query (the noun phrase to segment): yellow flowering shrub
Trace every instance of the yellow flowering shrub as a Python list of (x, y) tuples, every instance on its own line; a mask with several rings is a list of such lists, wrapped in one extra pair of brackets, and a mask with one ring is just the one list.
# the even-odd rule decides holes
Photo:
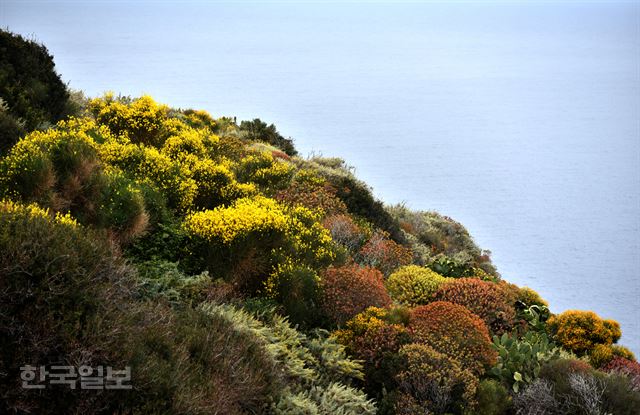
[(216, 122), (207, 111), (202, 110), (198, 110), (188, 109), (183, 112), (185, 122), (192, 127), (199, 129), (207, 129), (214, 130), (217, 126)]
[(293, 175), (294, 171), (293, 166), (288, 162), (275, 160), (269, 152), (251, 154), (241, 159), (236, 167), (236, 174), (239, 181), (254, 183), (266, 189), (276, 190), (284, 188)]
[(387, 289), (391, 298), (401, 304), (413, 306), (417, 305), (426, 304), (431, 301), (434, 294), (448, 279), (435, 272), (428, 268), (415, 265), (408, 265), (400, 268), (390, 275), (386, 283)]
[(99, 151), (101, 160), (108, 165), (117, 167), (136, 178), (140, 182), (148, 182), (154, 185), (165, 194), (170, 205), (182, 210), (188, 210), (192, 205), (197, 193), (197, 182), (191, 177), (192, 173), (187, 167), (163, 154), (156, 148), (132, 143), (112, 140), (100, 146)]
[(272, 232), (285, 232), (287, 227), (287, 218), (283, 210), (275, 200), (259, 196), (240, 199), (228, 207), (220, 207), (210, 210), (192, 213), (185, 218), (184, 227), (190, 233), (209, 241), (218, 241), (224, 244), (230, 244), (246, 238), (253, 233), (264, 234)]
[(608, 364), (616, 357), (623, 358), (628, 360), (635, 361), (635, 355), (626, 347), (618, 345), (614, 345), (596, 344), (589, 354), (589, 362), (596, 368), (600, 368)]
[(43, 218), (65, 226), (78, 227), (78, 223), (75, 218), (72, 217), (70, 213), (64, 213), (57, 212), (53, 215), (48, 208), (43, 208), (34, 203), (24, 204), (9, 200), (0, 200), (0, 212), (22, 215), (34, 218)]
[(318, 269), (329, 264), (334, 258), (333, 244), (329, 234), (317, 221), (317, 214), (304, 208), (290, 208), (264, 196), (255, 196), (236, 200), (230, 205), (192, 213), (185, 218), (183, 227), (194, 245), (193, 251), (202, 251), (212, 274), (222, 274), (233, 281), (239, 286), (251, 291), (259, 291), (264, 289), (264, 282), (270, 274), (274, 279), (278, 274), (277, 264), (285, 264), (291, 260), (295, 260), (296, 266)]
[(167, 134), (164, 123), (167, 119), (168, 107), (157, 104), (150, 96), (143, 96), (129, 102), (125, 99), (118, 99), (111, 94), (107, 94), (103, 97), (90, 100), (88, 106), (89, 111), (95, 118), (98, 123), (106, 125), (113, 134), (118, 136), (123, 135), (129, 138), (132, 142), (158, 146), (162, 144)]
[(179, 160), (187, 155), (192, 155), (201, 158), (208, 158), (215, 154), (219, 142), (219, 138), (206, 130), (198, 130), (191, 128), (186, 128), (177, 135), (169, 137), (164, 143), (161, 152), (175, 160)]
[(591, 311), (568, 310), (558, 315), (552, 316), (547, 322), (547, 329), (553, 337), (555, 341), (561, 344), (565, 348), (579, 355), (586, 354), (593, 350), (597, 344), (610, 345), (616, 342), (621, 337), (621, 332), (619, 323), (613, 320), (605, 320), (601, 318), (595, 313)]

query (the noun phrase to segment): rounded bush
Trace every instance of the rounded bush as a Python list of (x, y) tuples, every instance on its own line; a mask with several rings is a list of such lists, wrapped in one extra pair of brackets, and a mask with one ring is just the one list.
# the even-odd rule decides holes
[(426, 304), (431, 301), (435, 293), (448, 279), (427, 268), (414, 265), (409, 265), (401, 268), (391, 274), (386, 283), (387, 289), (391, 298), (401, 304), (413, 306)]
[(486, 368), (494, 365), (496, 361), (496, 353), (493, 348), (489, 333), (484, 321), (463, 306), (443, 301), (439, 301), (417, 307), (410, 313), (409, 327), (416, 342), (423, 343), (461, 363), (463, 367), (468, 368), (478, 375), (482, 374)]
[(613, 320), (603, 320), (595, 313), (591, 311), (587, 311), (569, 310), (557, 315), (552, 316), (547, 322), (547, 329), (553, 337), (555, 341), (561, 344), (565, 348), (577, 354), (582, 355), (588, 353), (598, 344), (609, 345), (616, 342), (621, 337), (621, 332), (619, 323)]
[(340, 267), (330, 267), (322, 274), (321, 285), (322, 292), (321, 301), (323, 310), (335, 324), (341, 325), (357, 314), (371, 306), (378, 307), (385, 307), (391, 304), (391, 300), (385, 288), (383, 275), (377, 269), (369, 267), (363, 267), (354, 264)]
[(599, 368), (607, 364), (615, 358), (620, 357), (633, 361), (635, 360), (635, 356), (630, 350), (623, 346), (614, 345), (596, 344), (589, 354), (589, 359), (591, 363), (595, 368)]
[(473, 406), (479, 379), (472, 371), (467, 369), (464, 365), (447, 355), (436, 350), (430, 346), (423, 344), (410, 344), (402, 347), (399, 352), (399, 356), (402, 362), (403, 368), (396, 376), (399, 388), (403, 393), (411, 396), (422, 407), (426, 407), (435, 413), (461, 413), (463, 408)]
[(440, 289), (434, 294), (434, 299), (438, 301), (445, 301), (464, 306), (474, 313), (482, 318), (493, 333), (500, 334), (511, 330), (514, 324), (515, 316), (515, 309), (508, 293), (500, 285), (493, 283), (471, 278), (462, 278), (449, 281), (442, 285)]
[(400, 267), (411, 263), (413, 256), (411, 250), (397, 243), (389, 238), (389, 233), (382, 231), (376, 231), (361, 249), (357, 256), (358, 260), (361, 264), (374, 267), (380, 270), (386, 276), (390, 275), (393, 271)]

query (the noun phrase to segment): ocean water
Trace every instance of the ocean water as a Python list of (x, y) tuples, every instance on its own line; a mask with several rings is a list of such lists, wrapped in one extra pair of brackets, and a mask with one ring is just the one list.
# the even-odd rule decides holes
[(241, 119), (260, 118), (275, 123), (284, 135), (292, 136), (301, 152), (344, 157), (382, 200), (424, 210), (435, 209), (464, 223), (481, 247), (492, 250), (494, 261), (505, 279), (538, 290), (551, 304), (553, 312), (585, 308), (622, 322), (623, 343), (640, 355), (640, 16), (637, 2), (405, 2), (401, 3), (189, 2), (38, 2), (1, 0), (0, 25), (45, 43), (55, 58), (58, 70), (71, 86), (94, 96), (108, 90), (134, 96), (145, 92), (173, 106), (203, 108), (215, 115), (235, 115)]

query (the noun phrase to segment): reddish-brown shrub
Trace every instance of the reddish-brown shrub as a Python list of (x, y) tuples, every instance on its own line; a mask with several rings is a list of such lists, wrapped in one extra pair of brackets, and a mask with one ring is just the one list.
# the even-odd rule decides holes
[(464, 307), (460, 305), (442, 301), (438, 301), (422, 306), (416, 307), (410, 314), (409, 327), (416, 342), (427, 344), (439, 352), (443, 353), (460, 362), (462, 366), (471, 370), (478, 375), (482, 374), (485, 368), (494, 365), (496, 361), (496, 353), (492, 348), (488, 330), (483, 320)]
[(516, 313), (513, 304), (511, 294), (501, 286), (494, 283), (471, 278), (462, 278), (449, 281), (442, 286), (434, 295), (434, 300), (445, 301), (464, 306), (475, 314), (482, 318), (493, 333), (497, 334), (501, 334), (512, 329), (515, 321)]
[(389, 276), (393, 271), (402, 266), (410, 264), (413, 258), (413, 254), (410, 249), (399, 244), (390, 239), (388, 233), (383, 231), (377, 230), (371, 237), (359, 252), (359, 262), (365, 265), (374, 267), (379, 269), (385, 276)]
[(374, 268), (368, 267), (363, 267), (353, 264), (340, 267), (330, 267), (323, 274), (321, 282), (322, 295), (321, 300), (323, 310), (332, 321), (337, 324), (342, 324), (357, 314), (371, 306), (380, 307), (385, 307), (391, 304), (391, 300), (385, 288), (382, 274)]
[(343, 214), (347, 213), (347, 207), (336, 195), (336, 190), (329, 184), (320, 185), (313, 183), (294, 181), (290, 186), (285, 189), (278, 192), (275, 197), (279, 202), (291, 205), (300, 205), (312, 209), (320, 209), (324, 211), (325, 215)]
[(614, 357), (611, 361), (601, 368), (602, 371), (609, 373), (619, 373), (624, 375), (630, 378), (634, 387), (638, 390), (640, 390), (640, 363), (623, 357)]

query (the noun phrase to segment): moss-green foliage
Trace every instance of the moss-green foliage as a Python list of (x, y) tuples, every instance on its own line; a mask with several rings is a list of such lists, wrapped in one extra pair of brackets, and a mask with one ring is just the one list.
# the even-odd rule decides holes
[(413, 265), (409, 265), (399, 269), (391, 275), (386, 282), (386, 286), (392, 299), (402, 304), (413, 306), (426, 304), (432, 300), (434, 295), (440, 287), (447, 279), (428, 268)]
[(490, 415), (504, 415), (509, 413), (509, 411), (512, 407), (512, 399), (508, 391), (503, 385), (496, 381), (491, 379), (485, 379), (480, 382), (477, 389), (477, 393), (476, 397), (477, 405), (475, 409), (477, 414)]
[(69, 96), (66, 86), (55, 71), (52, 57), (45, 46), (4, 30), (0, 30), (0, 108), (0, 155), (9, 148), (25, 133), (37, 128), (53, 124), (67, 115), (70, 109), (68, 104)]

